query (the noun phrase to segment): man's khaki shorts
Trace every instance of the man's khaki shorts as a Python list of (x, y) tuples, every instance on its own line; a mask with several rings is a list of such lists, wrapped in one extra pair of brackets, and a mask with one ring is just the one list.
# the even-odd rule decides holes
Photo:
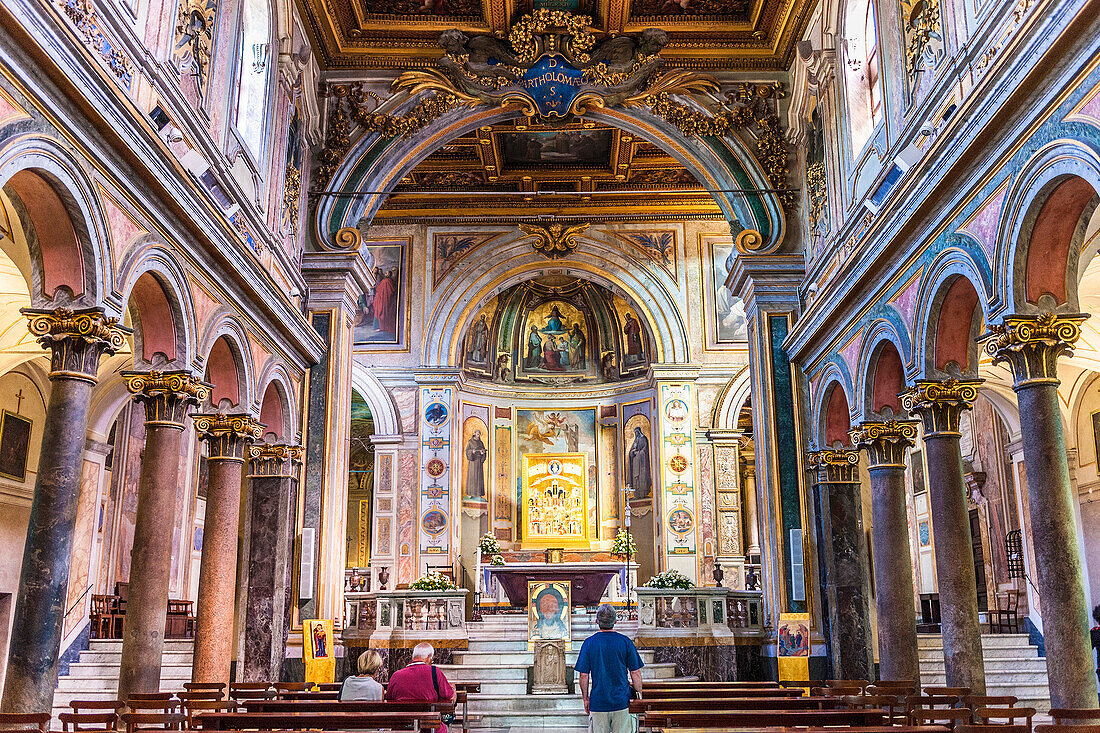
[(591, 733), (634, 733), (637, 729), (637, 720), (635, 716), (630, 714), (628, 709), (618, 710), (619, 711), (599, 712), (590, 712)]

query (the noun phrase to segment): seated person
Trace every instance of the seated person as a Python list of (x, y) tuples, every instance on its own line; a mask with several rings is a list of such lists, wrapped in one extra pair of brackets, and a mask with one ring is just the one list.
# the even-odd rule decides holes
[[(390, 678), (387, 688), (386, 699), (390, 701), (418, 701), (454, 703), (457, 697), (456, 692), (443, 673), (433, 665), (434, 649), (429, 643), (420, 643), (415, 646), (412, 652), (412, 660), (408, 666), (393, 673)], [(442, 725), (439, 730), (443, 733), (447, 733), (447, 725)]]
[(360, 655), (357, 662), (359, 675), (346, 678), (341, 686), (339, 696), (340, 701), (360, 700), (365, 701), (379, 701), (383, 700), (384, 689), (377, 678), (381, 675), (383, 661), (379, 653), (373, 650), (368, 650)]

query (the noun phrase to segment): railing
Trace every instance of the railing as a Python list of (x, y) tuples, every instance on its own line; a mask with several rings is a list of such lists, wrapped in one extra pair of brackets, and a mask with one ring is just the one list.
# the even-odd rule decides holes
[(345, 592), (345, 624), (343, 635), (345, 639), (389, 638), (396, 636), (421, 636), (426, 640), (436, 637), (445, 638), (458, 638), (467, 636), (465, 613), (467, 590), (460, 589), (451, 591), (381, 591), (373, 593)]
[(762, 596), (760, 592), (733, 590), (724, 588), (658, 589), (642, 587), (637, 589), (639, 613), (639, 634), (643, 636), (664, 636), (686, 633), (692, 636), (710, 636), (731, 641), (721, 643), (732, 643), (731, 635), (750, 637), (763, 635)]

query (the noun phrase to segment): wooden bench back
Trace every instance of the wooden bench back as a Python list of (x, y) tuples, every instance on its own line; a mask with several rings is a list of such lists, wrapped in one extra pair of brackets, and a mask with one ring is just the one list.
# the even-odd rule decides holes
[(195, 716), (197, 727), (203, 730), (323, 730), (334, 731), (368, 729), (412, 730), (418, 728), (437, 728), (443, 724), (440, 713), (415, 712), (397, 713), (375, 712), (328, 712), (324, 713), (208, 713)]

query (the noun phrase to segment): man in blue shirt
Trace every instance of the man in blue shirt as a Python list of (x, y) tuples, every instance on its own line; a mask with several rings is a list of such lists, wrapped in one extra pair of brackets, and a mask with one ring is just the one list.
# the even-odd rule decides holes
[[(602, 604), (597, 611), (596, 617), (600, 631), (585, 640), (581, 648), (575, 667), (580, 676), (580, 685), (586, 713), (591, 716), (591, 733), (632, 733), (635, 727), (633, 717), (629, 714), (630, 688), (634, 687), (640, 700), (642, 691), (642, 661), (633, 642), (626, 636), (612, 630), (616, 620), (616, 611), (610, 604)], [(589, 695), (589, 680), (592, 688)]]

